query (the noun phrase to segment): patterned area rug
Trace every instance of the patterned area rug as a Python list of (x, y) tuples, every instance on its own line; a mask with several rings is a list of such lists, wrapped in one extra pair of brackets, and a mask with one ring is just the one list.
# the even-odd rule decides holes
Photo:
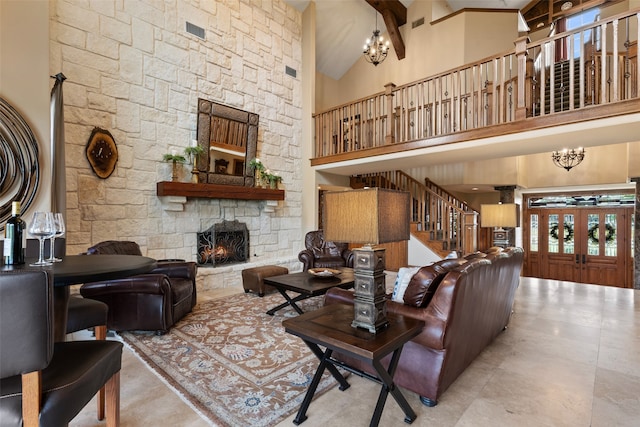
[[(267, 294), (263, 299), (254, 294), (242, 294), (200, 303), (164, 336), (157, 336), (148, 332), (121, 332), (120, 336), (126, 344), (203, 415), (213, 423), (224, 426), (272, 426), (297, 411), (319, 362), (299, 337), (285, 333), (281, 323), (285, 318), (298, 315), (289, 306), (272, 316), (267, 315), (266, 311), (284, 301), (279, 293)], [(321, 306), (323, 296), (303, 301), (299, 304), (305, 312)], [(337, 384), (333, 378), (326, 373), (318, 388), (317, 396)]]

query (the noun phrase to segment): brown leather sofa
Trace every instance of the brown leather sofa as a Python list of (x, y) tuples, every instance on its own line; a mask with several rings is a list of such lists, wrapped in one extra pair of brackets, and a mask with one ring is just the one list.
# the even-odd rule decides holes
[[(125, 330), (154, 330), (159, 334), (164, 333), (194, 307), (197, 301), (196, 284), (197, 265), (193, 262), (185, 262), (181, 260), (159, 260), (155, 269), (148, 273), (117, 280), (87, 283), (81, 286), (80, 291), (82, 296), (104, 302), (109, 306), (107, 328), (118, 331)], [(115, 254), (142, 255), (137, 243), (129, 241), (104, 241), (86, 250), (88, 255)]]
[[(386, 301), (387, 312), (400, 314), (425, 321), (422, 333), (405, 345), (394, 377), (395, 383), (420, 395), (420, 399), (426, 406), (435, 406), (441, 395), (508, 324), (523, 262), (523, 250), (519, 248), (509, 248), (497, 251), (493, 248), (485, 253), (470, 255), (468, 259), (443, 260), (429, 266), (422, 267), (412, 278), (404, 295), (404, 303)], [(326, 293), (325, 300), (326, 305), (336, 303), (351, 304), (353, 300), (353, 291), (335, 288)], [(334, 354), (338, 358), (359, 369), (374, 373), (368, 366), (354, 359)]]
[(300, 252), (298, 258), (303, 264), (303, 272), (311, 268), (324, 268), (353, 267), (353, 253), (348, 247), (348, 243), (337, 243), (330, 241), (326, 241), (322, 230), (308, 232), (305, 236), (305, 249)]

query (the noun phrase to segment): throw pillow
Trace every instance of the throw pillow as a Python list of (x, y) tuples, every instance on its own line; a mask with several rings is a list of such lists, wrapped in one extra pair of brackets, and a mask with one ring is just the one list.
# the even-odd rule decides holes
[(404, 294), (404, 304), (411, 305), (417, 307), (425, 307), (431, 300), (438, 286), (446, 274), (446, 271), (435, 265), (421, 267), (413, 276), (408, 284)]
[(392, 301), (403, 303), (404, 301), (404, 295), (409, 282), (413, 276), (421, 267), (403, 267), (399, 269), (394, 286), (394, 289), (392, 295)]

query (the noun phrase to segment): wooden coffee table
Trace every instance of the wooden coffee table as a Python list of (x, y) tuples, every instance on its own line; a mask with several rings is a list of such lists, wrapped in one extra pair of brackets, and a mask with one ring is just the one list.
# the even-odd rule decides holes
[[(346, 289), (353, 287), (354, 283), (354, 276), (353, 269), (349, 268), (338, 268), (342, 273), (335, 277), (325, 278), (321, 278), (314, 276), (308, 272), (302, 272), (269, 277), (264, 278), (265, 285), (269, 285), (277, 289), (281, 295), (285, 298), (286, 302), (275, 307), (267, 311), (267, 314), (272, 315), (279, 310), (287, 306), (291, 306), (300, 314), (304, 313), (296, 303), (305, 299), (316, 296), (325, 294), (331, 287), (338, 287)], [(299, 295), (293, 298), (288, 295), (287, 291), (298, 293)]]
[[(320, 360), (319, 365), (293, 424), (298, 425), (306, 420), (306, 412), (325, 369), (328, 369), (340, 385), (339, 390), (346, 390), (350, 385), (335, 367), (338, 366), (363, 377), (379, 383), (382, 387), (369, 426), (378, 426), (389, 392), (405, 413), (405, 423), (412, 423), (417, 416), (393, 381), (393, 378), (404, 344), (420, 333), (424, 325), (423, 321), (390, 313), (386, 315), (390, 325), (375, 335), (366, 330), (353, 328), (351, 324), (354, 315), (353, 306), (342, 304), (334, 304), (282, 321), (286, 332), (300, 337)], [(331, 357), (334, 351), (369, 363), (375, 370), (377, 377), (352, 367)], [(387, 370), (382, 364), (381, 359), (391, 353), (393, 353)], [(320, 346), (325, 347), (325, 351), (320, 350)]]

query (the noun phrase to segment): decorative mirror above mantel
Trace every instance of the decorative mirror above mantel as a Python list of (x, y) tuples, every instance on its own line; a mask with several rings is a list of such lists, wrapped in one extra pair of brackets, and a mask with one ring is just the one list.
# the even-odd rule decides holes
[(198, 182), (203, 183), (254, 187), (255, 173), (249, 166), (249, 161), (256, 157), (259, 115), (203, 99), (198, 99), (197, 143), (204, 151), (197, 157), (196, 166), (198, 173)]

